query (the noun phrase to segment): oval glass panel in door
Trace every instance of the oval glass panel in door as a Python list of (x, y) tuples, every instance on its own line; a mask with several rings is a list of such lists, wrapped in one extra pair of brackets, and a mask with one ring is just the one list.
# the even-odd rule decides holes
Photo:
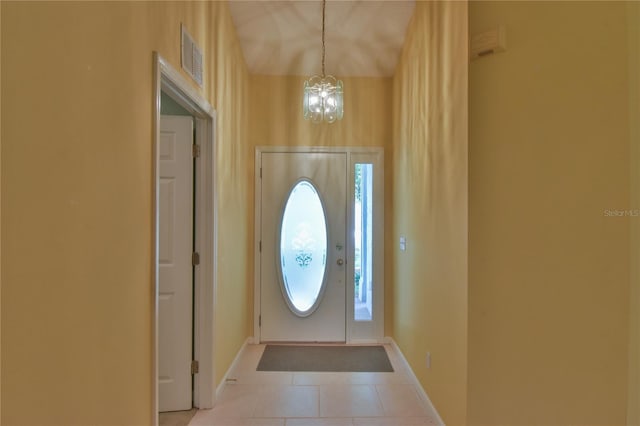
[(280, 226), (280, 244), (279, 249), (281, 288), (285, 300), (292, 312), (298, 316), (305, 317), (311, 315), (320, 303), (325, 285), (325, 281), (327, 246), (327, 231), (324, 208), (318, 193), (313, 184), (307, 180), (301, 180), (292, 189), (286, 202)]

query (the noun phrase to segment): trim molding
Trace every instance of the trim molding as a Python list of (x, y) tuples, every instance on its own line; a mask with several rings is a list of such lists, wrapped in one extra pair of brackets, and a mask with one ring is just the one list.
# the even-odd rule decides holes
[(152, 326), (151, 335), (152, 343), (151, 366), (152, 387), (151, 416), (153, 426), (158, 424), (158, 293), (159, 285), (158, 280), (159, 238), (158, 233), (159, 189), (158, 185), (159, 169), (159, 150), (161, 106), (161, 93), (164, 92), (194, 116), (196, 127), (196, 139), (201, 148), (201, 152), (196, 171), (197, 187), (195, 213), (196, 227), (199, 231), (195, 238), (195, 247), (201, 256), (201, 263), (195, 272), (194, 338), (195, 357), (200, 363), (200, 371), (194, 378), (194, 405), (202, 409), (212, 408), (214, 404), (215, 372), (214, 329), (217, 281), (216, 276), (217, 204), (217, 197), (215, 175), (215, 138), (216, 112), (204, 97), (169, 63), (158, 52), (153, 51), (153, 94), (152, 101), (153, 123), (152, 160), (152, 185), (151, 189), (153, 210), (152, 217), (152, 261), (151, 268)]
[(446, 425), (433, 404), (419, 381), (415, 375), (410, 365), (399, 347), (395, 341), (392, 337), (385, 337), (384, 339), (385, 343), (390, 345), (399, 357), (404, 366), (409, 373), (413, 384), (415, 385), (418, 390), (419, 395), (422, 400), (429, 406), (436, 415), (436, 419), (439, 425), (445, 426)]
[(247, 346), (253, 342), (253, 337), (248, 337), (243, 344), (236, 355), (221, 381), (218, 385), (216, 389), (216, 400), (220, 398), (224, 390), (230, 375), (232, 371), (233, 371), (246, 350)]

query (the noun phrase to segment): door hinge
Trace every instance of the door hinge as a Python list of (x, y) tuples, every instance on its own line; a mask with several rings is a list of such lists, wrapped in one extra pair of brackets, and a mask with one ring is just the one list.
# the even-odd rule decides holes
[(262, 243), (260, 240), (259, 245), (259, 252), (261, 252), (262, 248)]
[(259, 327), (261, 327), (261, 315), (259, 315)]
[(194, 158), (196, 158), (200, 157), (200, 145), (194, 144), (192, 146), (192, 154)]
[(260, 169), (260, 178), (262, 178), (262, 166)]
[(200, 256), (198, 252), (193, 252), (192, 255), (192, 265), (195, 266), (199, 265), (200, 263)]
[(199, 362), (196, 360), (192, 360), (191, 365), (191, 375), (199, 373)]

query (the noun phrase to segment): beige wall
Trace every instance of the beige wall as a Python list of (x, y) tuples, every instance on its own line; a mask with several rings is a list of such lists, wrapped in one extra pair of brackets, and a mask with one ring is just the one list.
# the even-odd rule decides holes
[[(627, 2), (627, 9), (629, 66), (628, 70), (629, 80), (629, 116), (631, 147), (631, 209), (640, 209), (640, 2)], [(629, 335), (629, 373), (627, 425), (640, 425), (640, 419), (640, 221), (636, 217), (631, 223), (631, 277), (630, 302)]]
[(629, 133), (626, 8), (623, 2), (470, 2), (469, 25), (471, 35), (501, 24), (506, 25), (508, 51), (471, 62), (469, 70), (469, 193), (469, 327), (468, 424), (608, 424), (626, 423), (629, 298), (629, 218), (606, 217), (605, 209), (629, 209)]
[(202, 93), (218, 111), (217, 162), (220, 233), (216, 328), (216, 375), (219, 380), (247, 335), (247, 222), (250, 214), (246, 207), (249, 194), (246, 171), (246, 101), (248, 77), (225, 3), (104, 2), (88, 3), (17, 3), (2, 1), (2, 17), (2, 255), (2, 424), (150, 424), (152, 416), (151, 336), (152, 182), (152, 50), (156, 50), (179, 70), (180, 23), (184, 22), (205, 53), (205, 89)]
[(371, 78), (359, 77), (341, 78), (344, 84), (344, 119), (331, 124), (317, 124), (304, 120), (302, 112), (302, 103), (303, 83), (306, 77), (252, 75), (250, 79), (251, 83), (251, 117), (250, 124), (251, 140), (254, 146), (370, 146), (384, 147), (391, 138), (390, 116), (391, 112), (392, 87), (390, 78)]
[(249, 105), (250, 81), (236, 33), (225, 2), (210, 2), (213, 9), (212, 23), (204, 26), (211, 29), (209, 36), (214, 49), (213, 66), (212, 102), (217, 111), (217, 186), (218, 218), (216, 315), (215, 320), (215, 384), (220, 382), (251, 330), (252, 305), (246, 303), (252, 293), (253, 275), (253, 231), (247, 224), (253, 222), (253, 172), (246, 169), (247, 158), (253, 158), (253, 152), (249, 140)]
[[(304, 120), (302, 112), (303, 81), (309, 77), (251, 75), (250, 80), (251, 101), (250, 106), (250, 140), (253, 148), (260, 146), (317, 146), (340, 147), (385, 147), (385, 168), (390, 164), (388, 144), (391, 139), (391, 119), (392, 85), (391, 78), (374, 78), (358, 77), (342, 78), (344, 85), (344, 119), (331, 124), (315, 124)], [(390, 224), (391, 211), (390, 196), (385, 197), (385, 223)], [(387, 302), (385, 306), (385, 332), (390, 333), (390, 306)], [(247, 160), (253, 183), (254, 156), (250, 155)], [(385, 282), (389, 283), (388, 266), (390, 262), (385, 262)], [(389, 179), (385, 179), (385, 193), (390, 194)], [(385, 287), (385, 293), (390, 294), (390, 284)], [(253, 299), (249, 298), (249, 303), (253, 307)], [(253, 220), (250, 225), (253, 236)], [(253, 199), (251, 205), (253, 210)]]
[[(467, 24), (467, 4), (462, 2), (419, 2), (416, 6), (394, 80), (393, 163), (393, 231), (387, 242), (393, 256), (393, 335), (427, 393), (446, 423), (452, 425), (466, 424), (467, 323)], [(398, 251), (398, 242), (401, 235), (407, 238), (407, 251)], [(426, 369), (427, 351), (432, 354), (432, 368)]]

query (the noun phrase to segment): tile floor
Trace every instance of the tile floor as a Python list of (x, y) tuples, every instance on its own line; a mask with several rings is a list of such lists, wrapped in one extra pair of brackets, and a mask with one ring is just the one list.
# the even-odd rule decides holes
[(394, 369), (393, 373), (262, 372), (255, 371), (265, 345), (248, 345), (231, 374), (223, 392), (212, 410), (199, 410), (188, 425), (193, 426), (238, 426), (242, 425), (263, 426), (341, 426), (345, 425), (392, 426), (437, 425), (437, 417), (420, 397), (399, 357), (390, 346), (385, 346)]

